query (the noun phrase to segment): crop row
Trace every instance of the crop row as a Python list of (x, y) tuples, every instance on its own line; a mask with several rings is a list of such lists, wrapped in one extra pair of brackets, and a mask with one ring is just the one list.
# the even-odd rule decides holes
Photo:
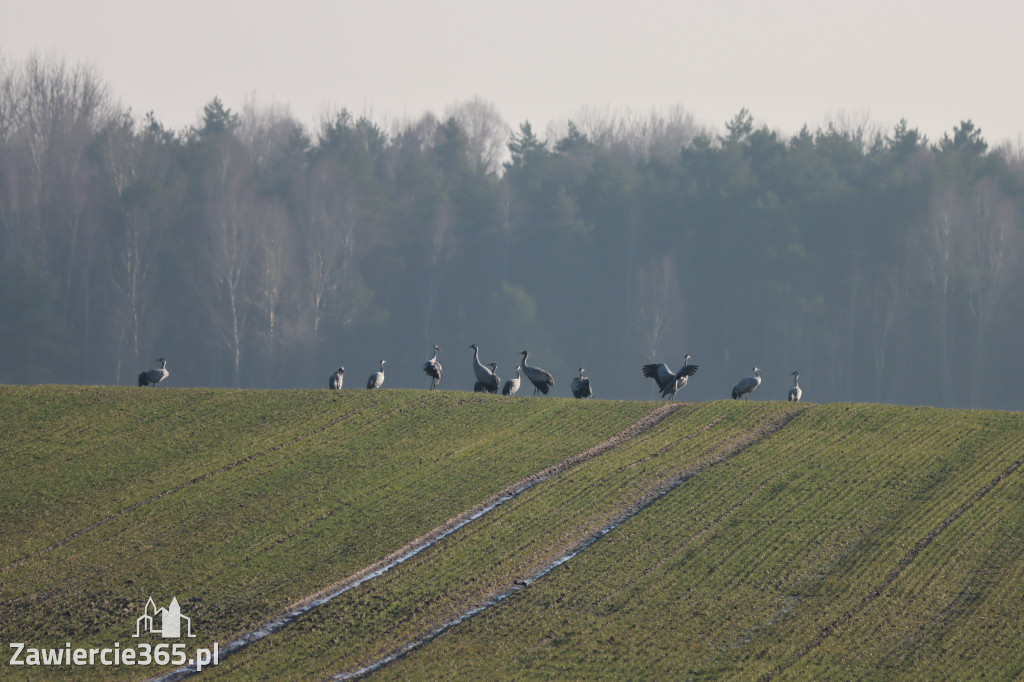
[(0, 584), (0, 635), (11, 641), (108, 645), (127, 637), (149, 596), (164, 604), (176, 595), (204, 642), (226, 641), (272, 617), (290, 604), (353, 572), (514, 481), (613, 435), (652, 409), (652, 404), (630, 403), (511, 400), (460, 393), (401, 391), (370, 392), (142, 391), (120, 388), (2, 387), (0, 435), (4, 443), (0, 505), (3, 556)]
[(545, 579), (380, 671), (381, 679), (554, 677), (656, 679), (718, 677), (812, 679), (890, 679), (894, 677), (1015, 678), (1024, 670), (1024, 653), (1014, 644), (1024, 633), (1022, 602), (1024, 561), (1024, 479), (1018, 463), (1024, 448), (1022, 415), (861, 406), (816, 406), (796, 416), (785, 429), (676, 489)]
[[(657, 425), (544, 480), (372, 581), (361, 584), (221, 662), (203, 675), (278, 678), (324, 677), (388, 661), (375, 675), (385, 679), (566, 677), (673, 678), (735, 676), (755, 678), (1019, 677), (1024, 671), (1024, 527), (1024, 415), (871, 405), (822, 405), (721, 401), (682, 405)], [(0, 387), (0, 636), (43, 644), (105, 645), (126, 638), (149, 595), (164, 604), (177, 595), (204, 644), (231, 641), (518, 481), (613, 436), (654, 409), (651, 403), (517, 399), (444, 392), (207, 391), (68, 387)], [(130, 676), (138, 670), (76, 669), (76, 676)]]
[(440, 627), (513, 591), (641, 507), (687, 477), (721, 463), (786, 421), (798, 409), (777, 404), (737, 410), (726, 402), (684, 407), (654, 429), (529, 490), (490, 514), (375, 580), (345, 594), (293, 624), (290, 628), (224, 661), (212, 675), (313, 677), (358, 670), (432, 634)]

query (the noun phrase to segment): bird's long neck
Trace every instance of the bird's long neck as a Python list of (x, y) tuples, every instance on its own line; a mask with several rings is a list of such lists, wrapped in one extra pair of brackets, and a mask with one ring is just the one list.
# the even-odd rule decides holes
[(798, 375), (794, 375), (794, 387), (798, 387)]
[(165, 369), (166, 367), (166, 360), (161, 360), (161, 369)]

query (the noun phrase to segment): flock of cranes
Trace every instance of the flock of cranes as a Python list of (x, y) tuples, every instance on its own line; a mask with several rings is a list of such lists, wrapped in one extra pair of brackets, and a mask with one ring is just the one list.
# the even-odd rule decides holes
[[(523, 374), (534, 387), (534, 396), (541, 394), (546, 395), (555, 384), (555, 378), (544, 369), (528, 364), (529, 351), (520, 351), (522, 358), (516, 368), (516, 376), (502, 384), (497, 372), (497, 363), (492, 362), (485, 364), (480, 360), (478, 344), (472, 344), (468, 348), (473, 350), (472, 366), (475, 378), (474, 391), (514, 396), (518, 392)], [(689, 363), (691, 355), (685, 354), (682, 367), (674, 372), (665, 362), (642, 365), (643, 376), (654, 380), (658, 387), (661, 397), (672, 400), (678, 391), (687, 385), (689, 378), (697, 373), (698, 365)], [(752, 375), (742, 378), (732, 389), (732, 399), (747, 398), (761, 383), (760, 368), (754, 366)], [(594, 392), (590, 379), (585, 376), (586, 369), (581, 367), (569, 386), (575, 399), (593, 398)], [(443, 369), (437, 355), (442, 349), (435, 344), (432, 349), (432, 355), (424, 364), (422, 369), (431, 379), (431, 390), (441, 383)], [(789, 401), (800, 401), (803, 392), (798, 383), (799, 372), (793, 370), (794, 383), (787, 396)], [(381, 371), (370, 377), (366, 388), (379, 388), (383, 382), (383, 360), (381, 360)], [(340, 375), (342, 367), (338, 374), (332, 375), (329, 381), (329, 388), (341, 388)]]
[[(525, 374), (527, 379), (533, 384), (535, 397), (539, 392), (546, 395), (555, 384), (554, 378), (548, 371), (527, 364), (528, 350), (521, 351), (522, 361), (516, 366), (516, 377), (507, 381), (502, 385), (499, 377), (496, 372), (497, 364), (493, 362), (485, 365), (479, 360), (479, 348), (477, 344), (473, 344), (468, 347), (474, 350), (473, 363), (473, 369), (476, 380), (474, 387), (474, 392), (483, 392), (495, 394), (499, 393), (499, 386), (502, 395), (511, 396), (515, 395), (520, 388), (522, 375)], [(432, 361), (436, 364), (436, 350), (435, 357), (424, 366), (424, 371), (429, 372), (428, 367)], [(576, 397), (591, 397), (580, 395)]]
[[(492, 362), (485, 365), (479, 359), (479, 345), (473, 344), (468, 347), (474, 351), (472, 365), (475, 378), (474, 391), (513, 396), (519, 391), (522, 375), (534, 386), (534, 397), (539, 393), (546, 395), (555, 384), (555, 378), (544, 369), (528, 364), (529, 353), (526, 349), (520, 352), (522, 359), (516, 367), (516, 376), (502, 384), (497, 372), (497, 363)], [(678, 391), (687, 385), (689, 378), (697, 373), (698, 365), (689, 363), (691, 355), (685, 354), (682, 367), (674, 372), (665, 362), (642, 365), (643, 376), (654, 380), (662, 397), (672, 401)], [(751, 375), (740, 379), (731, 390), (732, 399), (746, 398), (761, 385), (761, 369), (755, 366)], [(442, 349), (437, 345), (433, 345), (432, 356), (424, 364), (422, 369), (431, 379), (431, 390), (441, 384), (443, 368), (437, 357)], [(585, 368), (580, 367), (570, 386), (573, 397), (580, 399), (591, 398), (594, 394), (590, 379), (584, 376)], [(161, 365), (159, 369), (145, 370), (138, 375), (138, 386), (156, 386), (169, 375), (164, 358), (157, 358)], [(368, 377), (366, 389), (381, 389), (385, 380), (384, 367), (386, 360), (381, 359), (379, 370)], [(799, 384), (799, 372), (795, 370), (791, 373), (794, 382), (787, 395), (787, 400), (799, 402), (802, 397), (802, 390)], [(342, 366), (328, 378), (328, 388), (332, 390), (342, 389), (345, 370)]]

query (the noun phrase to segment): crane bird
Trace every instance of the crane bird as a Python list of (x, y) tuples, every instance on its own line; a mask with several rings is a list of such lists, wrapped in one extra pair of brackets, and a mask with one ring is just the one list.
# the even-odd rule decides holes
[(523, 357), (522, 361), (520, 364), (522, 371), (535, 387), (534, 396), (536, 396), (538, 391), (546, 395), (555, 383), (553, 376), (548, 372), (540, 368), (527, 365), (528, 351), (525, 350), (520, 353)]
[(732, 388), (732, 398), (737, 399), (742, 396), (746, 396), (755, 390), (761, 382), (760, 369), (755, 366), (753, 369), (753, 374), (742, 379)]
[(579, 374), (578, 378), (574, 378), (571, 383), (571, 390), (576, 399), (591, 398), (593, 395), (593, 390), (589, 378), (585, 378), (584, 375), (585, 369), (581, 367), (579, 370)]
[(520, 388), (521, 380), (521, 367), (517, 365), (516, 372), (516, 377), (506, 381), (502, 389), (502, 395), (509, 396), (514, 396)]
[(433, 345), (433, 356), (423, 365), (423, 370), (427, 375), (431, 377), (431, 391), (441, 382), (443, 368), (437, 359), (437, 353), (442, 350), (438, 345)]
[(343, 375), (345, 371), (344, 367), (340, 367), (337, 371), (329, 377), (328, 388), (332, 390), (341, 390), (343, 383)]
[[(481, 386), (482, 391), (493, 393), (497, 393), (500, 386), (500, 380), (494, 373), (493, 369), (489, 369), (480, 362), (479, 357), (479, 348), (477, 344), (473, 344), (468, 347), (474, 349), (473, 370), (477, 381), (474, 387), (475, 392), (477, 385)], [(492, 364), (495, 368), (497, 364)]]
[(366, 387), (368, 389), (380, 389), (385, 381), (384, 369), (384, 365), (387, 361), (382, 359), (380, 362), (380, 370), (370, 375), (367, 382)]
[(802, 390), (798, 384), (799, 372), (795, 370), (790, 374), (794, 377), (793, 387), (790, 388), (788, 392), (788, 401), (799, 402), (802, 396)]
[(167, 378), (169, 373), (166, 369), (166, 361), (163, 357), (156, 360), (161, 363), (161, 369), (155, 369), (145, 370), (138, 375), (138, 386), (142, 387), (150, 385), (158, 386), (161, 381)]
[(661, 391), (661, 396), (670, 399), (674, 399), (676, 392), (687, 385), (688, 379), (698, 371), (698, 365), (689, 364), (690, 354), (685, 354), (684, 363), (678, 372), (674, 372), (664, 363), (655, 363), (644, 365), (642, 369), (644, 377), (654, 379)]
[(493, 383), (489, 383), (485, 384), (480, 381), (475, 382), (474, 387), (474, 392), (485, 392), (495, 394), (498, 392), (498, 386), (500, 386), (500, 378), (496, 373), (497, 363), (492, 362), (488, 364), (493, 376)]

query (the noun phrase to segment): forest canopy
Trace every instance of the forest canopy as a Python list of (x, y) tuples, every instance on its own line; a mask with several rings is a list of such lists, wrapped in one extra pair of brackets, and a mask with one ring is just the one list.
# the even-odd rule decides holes
[(237, 112), (215, 97), (190, 129), (168, 130), (155, 112), (139, 117), (117, 105), (111, 90), (93, 70), (57, 60), (34, 58), (0, 67), (0, 382), (134, 384), (138, 372), (166, 356), (173, 386), (325, 387), (329, 374), (344, 364), (348, 387), (357, 387), (387, 358), (387, 387), (427, 388), (431, 380), (420, 370), (436, 342), (446, 371), (441, 388), (472, 390), (471, 343), (502, 377), (513, 376), (521, 349), (556, 377), (556, 395), (566, 395), (579, 366), (586, 367), (598, 398), (655, 399), (658, 390), (639, 370), (645, 362), (666, 362), (675, 370), (688, 352), (700, 370), (678, 397), (687, 401), (727, 397), (733, 383), (758, 365), (766, 378), (753, 399), (784, 399), (795, 368), (810, 402), (863, 401), (1022, 409), (1022, 230), (1024, 226), (1024, 164), (1019, 150), (991, 149), (972, 120), (958, 121), (941, 139), (930, 141), (906, 120), (883, 132), (866, 123), (834, 123), (785, 137), (742, 110), (717, 134), (680, 110), (664, 116), (584, 116), (541, 134), (525, 121), (511, 128), (491, 105), (476, 98), (452, 105), (445, 114), (387, 126), (341, 109), (310, 130), (281, 109), (248, 102)]

